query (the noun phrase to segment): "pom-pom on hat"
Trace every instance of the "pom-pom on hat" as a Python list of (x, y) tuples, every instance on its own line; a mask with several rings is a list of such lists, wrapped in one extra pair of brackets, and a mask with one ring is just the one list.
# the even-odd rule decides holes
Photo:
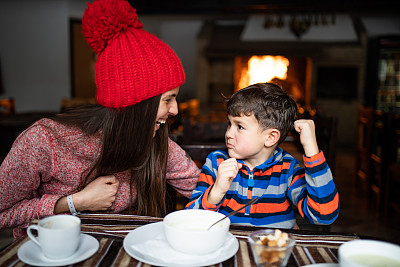
[(121, 108), (129, 106), (158, 95), (182, 85), (185, 79), (185, 75), (181, 62), (173, 50), (157, 37), (143, 30), (143, 26), (138, 17), (135, 9), (125, 0), (95, 0), (92, 4), (88, 3), (88, 7), (84, 13), (82, 21), (83, 34), (91, 48), (98, 54), (95, 70), (95, 79), (97, 88), (96, 97), (98, 103), (108, 108)]

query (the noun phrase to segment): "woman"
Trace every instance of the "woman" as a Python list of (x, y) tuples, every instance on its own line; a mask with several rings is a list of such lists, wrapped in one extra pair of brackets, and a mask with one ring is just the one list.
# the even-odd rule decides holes
[(82, 211), (102, 211), (117, 213), (129, 211), (140, 215), (163, 216), (166, 212), (165, 198), (166, 190), (166, 181), (188, 198), (196, 184), (200, 171), (195, 164), (178, 145), (169, 139), (166, 120), (178, 112), (176, 98), (184, 81), (184, 72), (180, 61), (172, 49), (155, 36), (144, 31), (135, 11), (126, 0), (98, 0), (87, 6), (82, 21), (83, 33), (89, 44), (98, 56), (95, 73), (97, 90), (96, 98), (99, 105), (81, 107), (56, 116), (38, 121), (22, 133), (16, 140), (0, 168), (0, 228), (14, 227), (14, 238), (25, 234), (25, 229), (32, 219), (60, 213), (76, 214)]

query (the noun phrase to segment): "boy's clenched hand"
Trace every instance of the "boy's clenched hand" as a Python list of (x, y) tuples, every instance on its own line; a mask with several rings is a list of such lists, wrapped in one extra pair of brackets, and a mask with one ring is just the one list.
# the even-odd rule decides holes
[(209, 194), (208, 198), (208, 202), (212, 204), (216, 204), (220, 202), (223, 198), (227, 191), (228, 191), (233, 180), (236, 176), (239, 170), (242, 166), (242, 164), (237, 162), (235, 158), (229, 158), (221, 163), (218, 168), (218, 172), (215, 184)]
[(300, 135), (300, 141), (304, 149), (305, 154), (308, 158), (309, 157), (313, 156), (319, 153), (319, 151), (316, 139), (315, 130), (315, 125), (313, 120), (309, 120), (301, 119), (300, 120), (296, 120), (294, 123), (294, 128)]

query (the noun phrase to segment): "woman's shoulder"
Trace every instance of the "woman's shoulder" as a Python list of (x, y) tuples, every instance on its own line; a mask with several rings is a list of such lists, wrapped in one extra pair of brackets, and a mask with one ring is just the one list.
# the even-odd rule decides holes
[(77, 127), (73, 127), (65, 125), (50, 118), (42, 118), (34, 123), (26, 129), (20, 134), (19, 138), (48, 138), (53, 139), (68, 138), (68, 136), (74, 137), (81, 136), (82, 132)]
[(76, 134), (77, 128), (68, 126), (56, 121), (51, 119), (52, 118), (42, 118), (31, 125), (27, 130), (43, 132), (54, 133), (62, 132), (63, 133), (71, 131)]
[(48, 146), (52, 138), (52, 134), (54, 127), (51, 120), (46, 118), (44, 118), (35, 122), (28, 127), (20, 133), (14, 142), (13, 147), (17, 147), (23, 150), (27, 150), (31, 148), (36, 148)]
[(47, 135), (48, 132), (50, 132), (56, 128), (57, 128), (56, 123), (52, 120), (48, 118), (42, 118), (33, 123), (22, 132), (20, 136), (29, 136), (35, 134), (43, 135)]
[(45, 128), (55, 128), (59, 126), (59, 123), (49, 118), (44, 118), (40, 119), (31, 125), (34, 126)]
[(179, 150), (183, 149), (174, 141), (170, 138), (168, 138), (168, 149), (169, 153), (172, 151)]

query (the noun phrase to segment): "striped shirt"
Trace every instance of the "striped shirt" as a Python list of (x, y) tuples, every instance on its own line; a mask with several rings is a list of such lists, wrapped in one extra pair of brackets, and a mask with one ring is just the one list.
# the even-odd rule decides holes
[(251, 170), (245, 164), (243, 160), (237, 160), (243, 164), (237, 175), (233, 180), (229, 189), (220, 203), (214, 205), (207, 201), (208, 195), (216, 180), (218, 170), (220, 163), (229, 158), (227, 151), (223, 150), (214, 151), (208, 155), (198, 182), (186, 207), (188, 209), (204, 209), (217, 211), (225, 215), (237, 209), (254, 197), (260, 198), (256, 203), (246, 208), (230, 218), (232, 223), (247, 225), (275, 227), (280, 228), (293, 228), (296, 220), (294, 206), (298, 208), (300, 215), (306, 218), (313, 224), (331, 224), (339, 215), (339, 196), (329, 167), (322, 152), (310, 157), (303, 156), (305, 168), (301, 167), (299, 161), (288, 153), (277, 147), (272, 157), (262, 164)]

